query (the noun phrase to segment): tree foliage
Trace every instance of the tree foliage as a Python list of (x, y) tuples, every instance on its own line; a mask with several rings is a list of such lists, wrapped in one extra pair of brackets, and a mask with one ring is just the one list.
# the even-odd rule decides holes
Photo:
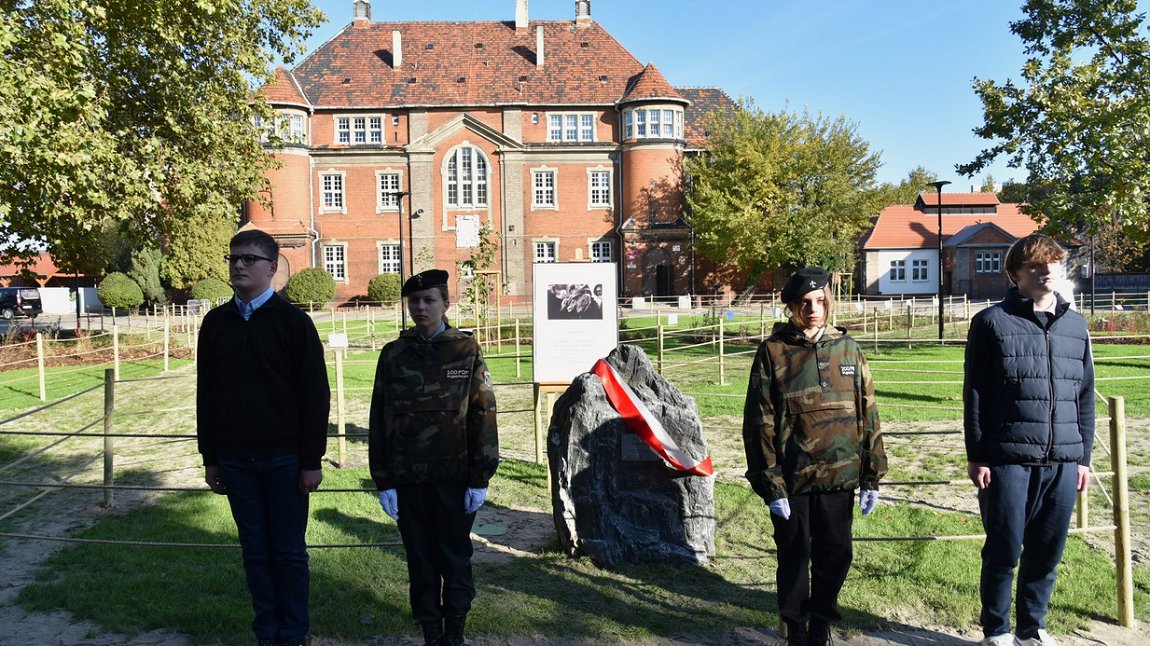
[(688, 220), (695, 229), (697, 248), (706, 257), (747, 274), (751, 283), (763, 272), (781, 266), (816, 264), (844, 271), (852, 265), (855, 239), (882, 207), (880, 191), (875, 190), (874, 178), (880, 164), (878, 156), (870, 151), (869, 144), (857, 134), (855, 124), (842, 117), (832, 120), (819, 115), (763, 112), (745, 99), (738, 108), (718, 112), (709, 124), (708, 154), (687, 158), (683, 165), (690, 182)]
[(125, 274), (120, 272), (113, 272), (104, 278), (97, 287), (97, 295), (103, 305), (114, 309), (125, 309), (139, 306), (144, 303), (144, 295), (139, 285)]
[(133, 0), (0, 0), (0, 139), (0, 239), (24, 242), (0, 252), (4, 256), (32, 255), (44, 246), (63, 264), (82, 261), (93, 231), (107, 222), (124, 223), (123, 231), (135, 245), (162, 238), (208, 203), (226, 208), (218, 213), (234, 213), (241, 202), (257, 194), (271, 159), (259, 143), (252, 116), (271, 117), (270, 109), (252, 90), (272, 79), (272, 62), (292, 59), (323, 16), (305, 0), (199, 0), (195, 2), (137, 2)]
[(213, 301), (223, 298), (227, 298), (233, 295), (233, 290), (230, 285), (222, 280), (215, 278), (205, 278), (194, 285), (189, 294), (190, 298), (200, 300), (209, 300)]
[(173, 223), (167, 238), (167, 248), (161, 271), (162, 278), (172, 287), (178, 289), (187, 289), (206, 278), (228, 280), (228, 269), (223, 257), (229, 250), (229, 241), (236, 231), (236, 221), (224, 205), (213, 206), (209, 203), (182, 220)]
[(974, 88), (984, 106), (984, 123), (974, 133), (993, 142), (970, 163), (957, 167), (960, 172), (971, 176), (1004, 155), (1009, 166), (1027, 169), (1029, 186), (1043, 189), (1029, 191), (1027, 212), (1040, 221), (1047, 218), (1046, 230), (1059, 236), (1115, 231), (1132, 242), (1150, 240), (1150, 99), (1150, 48), (1145, 21), (1134, 0), (1087, 2), (1083, 0), (1028, 0), (1023, 6), (1023, 19), (1011, 23), (1011, 31), (1020, 37), (1029, 58), (1022, 67), (1020, 83), (975, 79)]
[(911, 170), (903, 180), (898, 184), (883, 183), (878, 189), (881, 196), (880, 203), (882, 208), (893, 205), (913, 205), (917, 200), (920, 193), (930, 188), (930, 184), (937, 180), (937, 175), (921, 166), (918, 166)]
[(145, 301), (149, 303), (164, 303), (168, 299), (160, 276), (162, 257), (160, 249), (153, 244), (136, 249), (132, 250), (130, 257), (130, 266), (126, 273), (141, 288)]
[(378, 275), (370, 279), (368, 285), (368, 300), (383, 303), (393, 303), (398, 302), (401, 296), (401, 287), (400, 278), (398, 274), (389, 273)]
[(333, 277), (326, 269), (318, 268), (306, 268), (295, 274), (288, 280), (283, 293), (290, 302), (311, 306), (326, 304), (332, 300), (336, 291), (336, 285)]

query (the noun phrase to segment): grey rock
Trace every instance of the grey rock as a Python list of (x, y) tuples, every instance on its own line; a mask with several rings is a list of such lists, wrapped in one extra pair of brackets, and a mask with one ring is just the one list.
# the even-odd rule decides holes
[[(637, 563), (705, 564), (714, 553), (715, 516), (712, 478), (685, 474), (668, 465), (631, 430), (609, 402), (599, 379), (590, 372), (579, 376), (556, 402), (548, 434), (548, 450), (554, 520), (561, 544), (573, 555), (586, 555), (602, 568)], [(621, 345), (606, 358), (685, 453), (697, 458), (709, 455), (695, 403), (657, 373), (645, 353), (637, 346)]]

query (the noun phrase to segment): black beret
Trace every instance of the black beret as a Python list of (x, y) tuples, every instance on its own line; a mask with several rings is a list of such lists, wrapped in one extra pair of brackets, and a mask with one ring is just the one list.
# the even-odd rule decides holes
[(792, 303), (798, 301), (808, 292), (825, 287), (829, 282), (829, 277), (825, 269), (818, 267), (804, 267), (791, 276), (783, 288), (781, 294), (782, 303)]
[(406, 297), (413, 292), (420, 291), (437, 287), (446, 287), (447, 285), (449, 276), (447, 271), (436, 269), (430, 269), (411, 276), (403, 285), (401, 291), (401, 295)]

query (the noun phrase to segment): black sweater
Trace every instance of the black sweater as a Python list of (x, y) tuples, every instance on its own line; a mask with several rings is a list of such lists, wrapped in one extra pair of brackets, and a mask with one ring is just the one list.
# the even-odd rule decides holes
[(233, 299), (209, 312), (204, 319), (198, 342), (197, 411), (198, 446), (205, 466), (216, 466), (218, 456), (259, 457), (298, 454), (302, 470), (318, 470), (326, 448), (330, 395), (323, 347), (310, 316), (278, 296), (274, 295), (245, 322)]

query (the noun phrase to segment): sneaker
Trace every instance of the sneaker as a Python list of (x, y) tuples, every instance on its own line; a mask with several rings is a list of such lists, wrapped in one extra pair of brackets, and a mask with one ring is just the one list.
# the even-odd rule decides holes
[(1052, 637), (1043, 629), (1039, 629), (1035, 637), (1024, 639), (1020, 638), (1016, 639), (1015, 644), (1018, 646), (1057, 646), (1056, 640)]
[(984, 638), (980, 643), (981, 646), (1015, 646), (1016, 642), (1014, 636), (1008, 633), (1007, 633)]

